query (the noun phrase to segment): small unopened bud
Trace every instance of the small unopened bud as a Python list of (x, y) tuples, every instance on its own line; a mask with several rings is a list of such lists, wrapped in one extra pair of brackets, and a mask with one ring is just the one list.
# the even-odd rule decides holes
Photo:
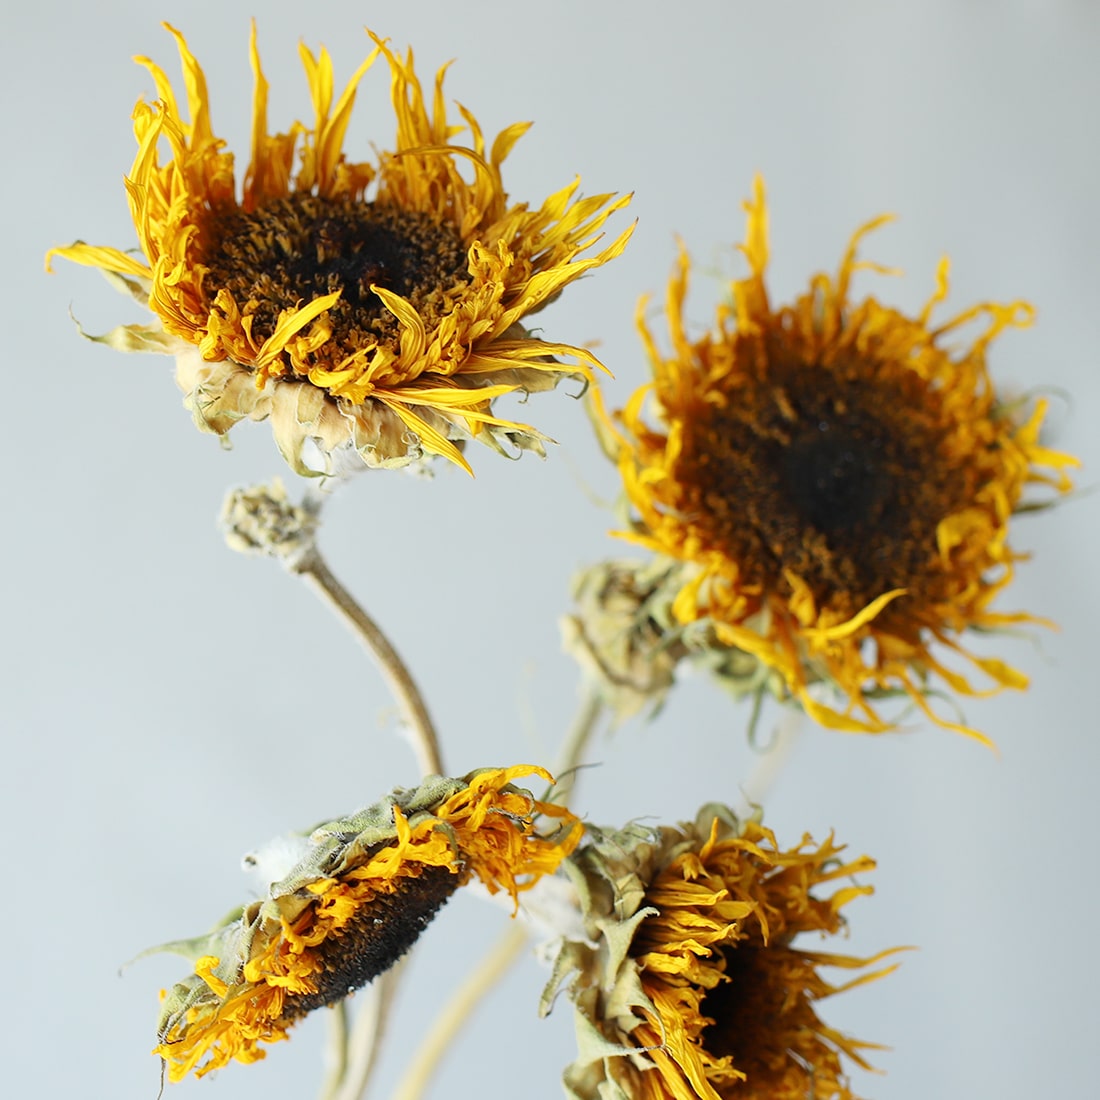
[(237, 552), (281, 558), (290, 569), (314, 549), (315, 532), (319, 524), (317, 505), (307, 497), (300, 506), (291, 502), (280, 479), (276, 478), (268, 485), (263, 484), (230, 491), (225, 500), (219, 520), (228, 545)]
[(678, 566), (668, 563), (646, 564), (623, 560), (601, 562), (579, 574), (574, 583), (575, 612), (562, 620), (563, 647), (597, 680), (605, 700), (621, 721), (647, 706), (657, 709), (674, 681), (676, 665), (686, 655), (681, 628), (675, 623), (671, 608), (679, 583), (674, 576)]
[(688, 579), (687, 567), (664, 556), (647, 563), (618, 559), (604, 561), (583, 571), (574, 581), (575, 611), (561, 620), (563, 646), (596, 681), (604, 701), (619, 722), (648, 707), (654, 713), (662, 704), (680, 669), (701, 670), (737, 699), (750, 695), (759, 698), (768, 691), (782, 702), (790, 701), (781, 676), (752, 653), (722, 642), (709, 619), (680, 624), (675, 614), (674, 603)]

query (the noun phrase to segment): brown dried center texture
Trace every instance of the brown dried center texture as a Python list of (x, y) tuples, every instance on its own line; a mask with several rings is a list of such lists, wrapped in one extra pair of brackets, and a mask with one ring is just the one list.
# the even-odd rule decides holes
[(244, 316), (252, 316), (252, 335), (258, 344), (272, 335), (281, 313), (338, 290), (341, 298), (328, 312), (333, 337), (314, 354), (321, 365), (334, 366), (355, 350), (378, 343), (397, 347), (399, 324), (370, 287), (379, 286), (407, 299), (429, 326), (450, 309), (450, 300), (469, 280), (466, 247), (453, 228), (421, 213), (368, 203), (328, 199), (309, 194), (295, 194), (247, 212), (238, 208), (213, 215), (206, 234), (204, 293), (208, 306), (222, 288), (229, 291)]
[(319, 1007), (334, 1004), (390, 968), (408, 951), (459, 885), (461, 878), (445, 867), (424, 866), (419, 875), (400, 878), (397, 893), (380, 894), (362, 906), (349, 923), (310, 950), (323, 964), (323, 970), (310, 976), (318, 988), (317, 993), (287, 996), (282, 1021), (293, 1021)]
[(702, 1046), (715, 1058), (732, 1057), (734, 1068), (748, 1075), (743, 1087), (753, 1090), (753, 1095), (766, 1095), (767, 1073), (779, 1078), (789, 1067), (788, 1041), (815, 1018), (804, 1008), (800, 997), (791, 998), (783, 979), (783, 962), (788, 953), (782, 947), (760, 948), (742, 944), (722, 951), (728, 980), (706, 993), (701, 1006), (702, 1015), (713, 1020), (702, 1032)]
[(684, 445), (673, 475), (684, 494), (677, 507), (705, 547), (738, 563), (743, 582), (790, 594), (785, 569), (807, 582), (817, 604), (853, 614), (886, 591), (907, 587), (912, 598), (939, 599), (935, 536), (939, 522), (966, 499), (969, 477), (945, 460), (946, 434), (938, 394), (912, 371), (863, 360), (820, 366), (790, 359), (781, 346), (769, 348), (767, 367), (756, 377), (737, 376), (721, 393), (721, 403), (709, 404), (685, 419)]

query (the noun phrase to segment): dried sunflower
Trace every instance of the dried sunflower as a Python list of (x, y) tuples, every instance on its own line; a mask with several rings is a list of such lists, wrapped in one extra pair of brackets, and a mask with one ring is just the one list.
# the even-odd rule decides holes
[[(966, 677), (940, 662), (937, 646), (958, 653), (992, 679), (993, 689), (1026, 687), (1026, 677), (1000, 660), (971, 653), (960, 640), (963, 633), (1043, 620), (989, 610), (1021, 559), (1006, 539), (1013, 514), (1036, 507), (1024, 491), (1041, 484), (1052, 497), (1067, 490), (1074, 459), (1039, 444), (1045, 401), (1030, 410), (998, 400), (987, 370), (986, 349), (1004, 329), (1030, 325), (1034, 310), (1025, 303), (983, 303), (937, 323), (931, 317), (949, 289), (947, 259), (940, 263), (935, 292), (916, 318), (849, 292), (852, 275), (869, 264), (856, 260), (857, 245), (887, 218), (871, 220), (854, 234), (835, 277), (819, 273), (793, 305), (773, 308), (764, 283), (768, 256), (767, 209), (760, 179), (746, 207), (748, 277), (732, 283), (732, 301), (719, 307), (715, 328), (691, 340), (682, 319), (690, 266), (683, 253), (666, 295), (672, 353), (659, 351), (640, 304), (637, 320), (655, 377), (635, 393), (614, 424), (596, 400), (599, 423), (634, 510), (625, 538), (691, 567), (673, 605), (679, 623), (706, 622), (720, 643), (746, 652), (779, 675), (787, 691), (823, 726), (876, 733), (891, 727), (877, 709), (880, 695), (907, 695), (932, 721), (985, 740), (974, 731), (933, 712), (926, 696), (935, 677), (962, 695), (981, 694)], [(983, 328), (970, 343), (951, 349), (944, 344), (971, 323)], [(816, 685), (835, 687), (844, 702), (829, 706)], [(650, 400), (658, 423), (645, 419)]]
[(239, 909), (208, 935), (164, 946), (194, 960), (194, 973), (169, 991), (163, 1001), (155, 1053), (165, 1060), (171, 1081), (192, 1073), (199, 1077), (234, 1060), (250, 1063), (266, 1055), (260, 1044), (287, 1038), (288, 1028), (313, 1009), (339, 1001), (396, 963), (458, 887), (474, 876), (491, 892), (506, 891), (514, 899), (546, 874), (552, 874), (581, 837), (580, 822), (564, 808), (536, 800), (510, 781), (528, 773), (549, 780), (542, 768), (521, 766), (476, 771), (460, 779), (428, 777), (415, 790), (397, 789), (391, 795), (349, 817), (325, 823), (292, 844), (293, 866), (267, 889), (266, 896)]
[[(495, 447), (543, 450), (539, 432), (496, 416), (491, 406), (500, 395), (549, 389), (564, 375), (587, 377), (597, 362), (587, 350), (531, 337), (523, 325), (569, 283), (623, 251), (631, 229), (597, 253), (581, 258), (597, 241), (606, 218), (630, 200), (606, 195), (579, 198), (576, 180), (533, 209), (508, 202), (500, 166), (529, 123), (503, 129), (488, 149), (475, 117), (460, 105), (464, 127), (448, 120), (440, 69), (429, 105), (414, 69), (411, 50), (403, 60), (373, 33), (376, 47), (335, 101), (331, 58), (300, 48), (316, 116), (312, 126), (296, 123), (285, 133), (268, 134), (267, 89), (252, 31), (251, 59), (255, 76), (251, 156), (238, 199), (233, 158), (213, 131), (204, 74), (178, 30), (168, 27), (178, 42), (190, 117), (185, 121), (168, 78), (150, 59), (138, 58), (155, 80), (159, 99), (135, 107), (134, 128), (139, 149), (125, 188), (143, 256), (80, 242), (49, 253), (100, 270), (157, 314), (154, 324), (121, 326), (96, 339), (119, 349), (174, 353), (184, 399), (200, 429), (224, 436), (238, 420), (271, 418), (276, 443), (298, 473), (367, 466), (401, 466), (435, 453), (469, 469), (454, 441), (474, 436)], [(342, 150), (358, 84), (380, 53), (389, 65), (397, 130), (392, 152), (382, 152), (376, 163), (351, 163)], [(162, 141), (172, 156), (160, 163)]]
[[(739, 823), (725, 806), (703, 806), (695, 823), (654, 830), (633, 826), (616, 833), (589, 829), (593, 838), (564, 864), (578, 888), (588, 939), (565, 941), (543, 1000), (544, 1012), (564, 982), (574, 1003), (579, 1057), (565, 1072), (566, 1092), (578, 1100), (852, 1100), (844, 1060), (868, 1069), (861, 1052), (872, 1047), (830, 1028), (817, 1016), (818, 1001), (891, 972), (895, 967), (866, 971), (890, 951), (866, 960), (807, 949), (794, 941), (802, 932), (833, 936), (845, 926), (840, 909), (872, 888), (851, 883), (819, 897), (821, 888), (875, 867), (868, 857), (846, 860), (831, 838), (816, 847), (808, 836), (792, 850), (780, 850), (772, 833), (754, 821)], [(865, 972), (834, 987), (818, 971), (828, 966)]]
[(573, 586), (574, 612), (561, 620), (563, 647), (572, 654), (619, 721), (647, 708), (655, 714), (674, 682), (676, 667), (687, 652), (681, 634), (672, 620), (670, 592), (675, 584), (675, 563), (647, 561), (609, 560), (583, 570), (575, 577)]

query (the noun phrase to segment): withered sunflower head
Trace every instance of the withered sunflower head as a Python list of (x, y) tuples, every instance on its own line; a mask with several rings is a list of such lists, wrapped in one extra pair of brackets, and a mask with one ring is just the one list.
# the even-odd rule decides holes
[[(503, 130), (488, 147), (474, 117), (460, 106), (464, 126), (447, 120), (441, 68), (429, 103), (414, 70), (411, 50), (403, 60), (373, 33), (376, 47), (337, 98), (329, 54), (301, 48), (315, 121), (268, 134), (267, 93), (253, 32), (251, 55), (254, 78), (251, 157), (238, 190), (233, 157), (213, 131), (204, 74), (179, 32), (169, 27), (179, 46), (187, 97), (187, 120), (163, 71), (149, 59), (138, 58), (156, 81), (157, 101), (137, 103), (133, 120), (138, 150), (126, 187), (142, 255), (79, 243), (49, 253), (101, 270), (155, 313), (154, 324), (122, 326), (97, 339), (117, 348), (174, 354), (184, 399), (200, 429), (224, 436), (239, 419), (271, 419), (279, 450), (298, 473), (403, 465), (437, 453), (469, 469), (456, 443), (473, 436), (497, 448), (542, 449), (542, 436), (532, 428), (497, 417), (492, 403), (504, 394), (550, 389), (564, 374), (588, 378), (598, 361), (585, 349), (530, 337), (525, 320), (558, 295), (567, 284), (622, 252), (631, 230), (587, 258), (608, 216), (630, 200), (607, 195), (579, 198), (575, 180), (534, 209), (508, 202), (500, 165), (530, 124), (518, 123)], [(359, 82), (380, 54), (389, 66), (397, 130), (392, 149), (370, 163), (350, 162), (342, 148)]]
[[(1067, 490), (1074, 459), (1039, 445), (1045, 403), (1006, 405), (996, 395), (986, 365), (986, 349), (1004, 329), (1029, 325), (1034, 311), (1025, 303), (983, 303), (937, 323), (932, 316), (947, 294), (947, 260), (940, 261), (935, 292), (916, 317), (850, 294), (851, 276), (862, 267), (855, 254), (862, 237), (887, 219), (874, 219), (855, 233), (835, 276), (815, 275), (808, 291), (789, 306), (773, 307), (764, 284), (769, 245), (763, 185), (758, 178), (742, 248), (751, 272), (731, 285), (731, 301), (719, 307), (715, 326), (699, 339), (688, 338), (683, 315), (690, 266), (684, 254), (668, 287), (667, 308), (672, 352), (660, 352), (640, 306), (637, 320), (654, 374), (612, 422), (597, 401), (602, 431), (619, 466), (633, 514), (625, 538), (692, 566), (673, 606), (679, 623), (709, 622), (719, 643), (745, 651), (778, 674), (787, 691), (820, 723), (835, 728), (876, 733), (891, 727), (878, 708), (878, 697), (905, 694), (935, 722), (980, 737), (976, 732), (933, 713), (925, 695), (937, 676), (955, 693), (977, 694), (969, 681), (934, 654), (939, 646), (967, 658), (999, 687), (1025, 687), (1027, 678), (1001, 661), (970, 654), (960, 641), (964, 632), (1037, 619), (989, 610), (1021, 557), (1007, 543), (1012, 515), (1037, 503), (1024, 497), (1027, 489), (1041, 485), (1051, 497)], [(829, 684), (844, 702), (827, 706), (817, 686)], [(967, 345), (958, 334), (963, 325), (979, 331)]]
[(673, 621), (671, 610), (678, 572), (675, 563), (616, 559), (598, 563), (580, 572), (573, 580), (574, 610), (560, 621), (564, 648), (574, 657), (619, 721), (646, 709), (655, 714), (674, 682), (676, 667), (685, 654), (684, 629)]
[(398, 962), (456, 889), (475, 877), (492, 893), (503, 891), (516, 898), (546, 874), (552, 874), (580, 840), (581, 824), (564, 808), (539, 801), (510, 782), (525, 774), (551, 779), (541, 768), (521, 766), (477, 771), (459, 779), (430, 777), (414, 790), (402, 789), (349, 817), (323, 824), (298, 839), (293, 867), (267, 888), (266, 896), (238, 910), (209, 935), (164, 946), (194, 960), (194, 974), (173, 987), (163, 999), (155, 1053), (165, 1060), (170, 1080), (203, 1075), (233, 1060), (249, 1063), (265, 1057), (262, 1044), (286, 1038), (289, 1027), (313, 1009), (339, 1001)]
[[(867, 856), (848, 861), (831, 837), (818, 846), (807, 836), (795, 848), (780, 850), (772, 833), (754, 821), (739, 823), (726, 806), (704, 806), (694, 823), (654, 830), (633, 826), (615, 833), (589, 829), (591, 839), (564, 865), (576, 884), (587, 926), (587, 941), (565, 941), (543, 1000), (544, 1011), (564, 983), (574, 1004), (579, 1057), (564, 1073), (567, 1093), (579, 1100), (854, 1100), (846, 1075), (846, 1062), (868, 1068), (861, 1052), (871, 1047), (831, 1028), (818, 1017), (818, 1001), (891, 972), (893, 966), (867, 971), (890, 951), (867, 960), (805, 948), (799, 934), (833, 935), (843, 929), (842, 906), (872, 888), (853, 884), (851, 876), (875, 867)], [(820, 973), (830, 966), (863, 972), (835, 986)]]

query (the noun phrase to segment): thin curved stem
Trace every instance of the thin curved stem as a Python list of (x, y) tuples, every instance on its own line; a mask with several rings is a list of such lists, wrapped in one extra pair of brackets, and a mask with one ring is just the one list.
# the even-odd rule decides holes
[(586, 749), (604, 711), (603, 701), (597, 685), (591, 679), (586, 679), (582, 691), (581, 705), (561, 746), (553, 772), (558, 781), (551, 798), (556, 802), (566, 802), (575, 785), (579, 767), (583, 763)]
[(742, 797), (749, 809), (750, 814), (763, 804), (765, 798), (773, 786), (784, 764), (790, 756), (802, 728), (806, 713), (795, 706), (786, 706), (776, 727), (769, 747), (759, 754), (752, 772), (741, 786)]
[[(438, 736), (420, 691), (408, 668), (387, 636), (337, 579), (315, 546), (288, 565), (343, 619), (369, 651), (401, 709), (421, 774), (425, 775), (444, 773)], [(376, 1065), (391, 1005), (397, 990), (403, 965), (399, 964), (376, 979), (364, 994), (366, 999), (352, 1028), (348, 1028), (346, 1002), (340, 1002), (330, 1025), (329, 1064), (320, 1100), (359, 1100), (365, 1093)]]
[(437, 734), (421, 694), (406, 665), (381, 629), (354, 599), (333, 574), (315, 546), (291, 566), (351, 628), (370, 652), (398, 702), (410, 732), (414, 751), (421, 771), (424, 775), (444, 773)]
[[(452, 995), (433, 1023), (432, 1027), (413, 1056), (392, 1100), (421, 1100), (446, 1053), (480, 1004), (518, 959), (528, 939), (526, 928), (515, 922)], [(589, 680), (584, 686), (581, 705), (561, 746), (554, 772), (559, 781), (552, 793), (554, 801), (565, 801), (574, 786), (578, 766), (583, 762), (585, 750), (605, 709), (596, 685)]]
[(409, 1063), (409, 1067), (393, 1095), (393, 1100), (421, 1100), (444, 1056), (483, 999), (494, 987), (518, 958), (527, 942), (526, 928), (515, 922), (450, 998)]

